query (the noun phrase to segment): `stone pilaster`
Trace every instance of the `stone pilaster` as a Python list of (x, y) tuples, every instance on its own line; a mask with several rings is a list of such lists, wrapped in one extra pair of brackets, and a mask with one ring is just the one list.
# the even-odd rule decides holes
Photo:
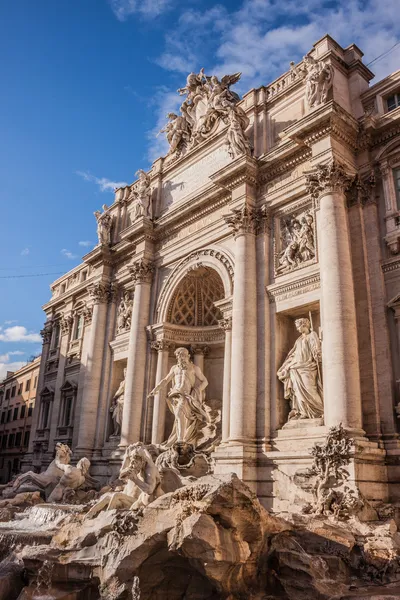
[(130, 267), (130, 271), (135, 290), (128, 350), (128, 357), (121, 437), (121, 448), (140, 440), (143, 403), (145, 391), (144, 389), (147, 339), (145, 334), (149, 319), (151, 283), (155, 265), (141, 258)]
[(60, 330), (60, 337), (58, 359), (58, 366), (52, 410), (51, 415), (50, 434), (48, 450), (51, 454), (53, 452), (58, 434), (61, 400), (61, 388), (64, 382), (65, 367), (70, 336), (72, 329), (73, 317), (70, 315), (66, 315), (61, 319)]
[(323, 341), (323, 369), (325, 424), (329, 427), (342, 423), (345, 427), (355, 430), (356, 434), (362, 435), (362, 420), (355, 301), (345, 192), (354, 179), (338, 162), (332, 161), (328, 164), (319, 165), (314, 172), (307, 174), (308, 189), (319, 205), (320, 210), (319, 221), (318, 250), (321, 278), (321, 318)]
[(101, 381), (107, 311), (107, 305), (110, 295), (110, 285), (101, 282), (92, 285), (88, 289), (93, 306), (87, 351), (84, 358), (82, 351), (82, 362), (85, 357), (85, 363), (81, 367), (85, 372), (83, 394), (79, 417), (79, 428), (76, 452), (78, 456), (91, 455), (94, 448), (96, 427), (97, 412), (101, 386)]
[(230, 406), (231, 384), (231, 366), (232, 344), (232, 318), (228, 317), (218, 321), (219, 326), (225, 331), (224, 367), (223, 376), (223, 388), (222, 411), (222, 442), (225, 443), (229, 439), (230, 427)]
[[(166, 390), (165, 388), (161, 390), (154, 396), (153, 409), (152, 428), (151, 443), (156, 444), (162, 443), (164, 440), (165, 420), (166, 408)], [(150, 344), (152, 348), (157, 351), (157, 366), (155, 384), (154, 388), (168, 373), (168, 367), (169, 351), (171, 347), (170, 343), (163, 340), (158, 340)]]

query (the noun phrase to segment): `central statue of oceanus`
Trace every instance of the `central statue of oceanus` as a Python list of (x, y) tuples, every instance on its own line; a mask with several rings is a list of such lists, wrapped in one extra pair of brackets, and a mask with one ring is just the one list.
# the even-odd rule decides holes
[(184, 442), (198, 447), (216, 436), (216, 424), (220, 415), (212, 416), (210, 407), (204, 403), (204, 391), (208, 384), (207, 380), (200, 368), (192, 363), (188, 350), (184, 348), (179, 348), (174, 352), (178, 363), (173, 366), (167, 376), (150, 392), (149, 397), (154, 395), (171, 382), (173, 386), (167, 395), (167, 403), (169, 408), (174, 415), (175, 420), (172, 432), (167, 441), (160, 446), (167, 449), (177, 442)]

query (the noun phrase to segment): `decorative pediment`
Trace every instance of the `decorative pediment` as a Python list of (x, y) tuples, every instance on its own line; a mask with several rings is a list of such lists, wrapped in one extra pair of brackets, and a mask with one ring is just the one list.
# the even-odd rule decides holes
[(78, 387), (76, 383), (68, 380), (66, 380), (62, 386), (60, 387), (61, 392), (66, 392), (71, 391), (75, 393), (76, 393)]
[(54, 396), (55, 391), (53, 387), (49, 385), (47, 385), (41, 390), (40, 395), (41, 398), (47, 397), (51, 397), (51, 400)]

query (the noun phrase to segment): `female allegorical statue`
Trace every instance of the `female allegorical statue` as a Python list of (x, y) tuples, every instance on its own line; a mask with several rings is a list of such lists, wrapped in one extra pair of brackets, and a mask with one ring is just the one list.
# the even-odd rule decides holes
[(289, 419), (309, 419), (322, 418), (324, 410), (322, 384), (320, 376), (321, 346), (317, 333), (311, 330), (310, 320), (306, 318), (300, 318), (295, 321), (296, 328), (301, 334), (290, 351), (286, 359), (278, 371), (277, 376), (284, 384), (284, 396), (291, 401), (291, 410), (289, 414)]

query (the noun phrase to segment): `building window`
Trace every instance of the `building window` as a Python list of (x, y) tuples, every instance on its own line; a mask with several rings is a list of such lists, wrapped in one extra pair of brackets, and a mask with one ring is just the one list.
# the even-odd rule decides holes
[(25, 404), (21, 406), (20, 419), (21, 417), (21, 419), (25, 417), (26, 410), (26, 406)]
[(36, 389), (37, 385), (37, 382), (38, 378), (39, 377), (35, 376), (33, 389)]
[(76, 319), (74, 333), (74, 335), (73, 339), (75, 340), (79, 339), (82, 337), (83, 323), (83, 315), (81, 314), (76, 317)]
[(31, 381), (32, 380), (28, 379), (25, 384), (25, 391), (29, 391), (30, 389), (30, 385)]
[(21, 395), (23, 390), (23, 386), (21, 382), (19, 385), (18, 391), (18, 395)]
[(32, 416), (33, 410), (33, 404), (29, 404), (28, 411), (28, 417)]
[(67, 427), (72, 425), (73, 416), (74, 408), (74, 404), (76, 396), (77, 386), (73, 383), (66, 381), (61, 388), (61, 406), (59, 418), (59, 427)]
[(2, 443), (2, 449), (5, 449), (7, 445), (7, 436), (8, 438), (7, 434), (3, 436)]
[(16, 386), (13, 386), (11, 390), (11, 396), (12, 398), (15, 397), (16, 393)]
[(5, 399), (8, 400), (10, 397), (10, 389), (9, 387), (6, 391)]
[(66, 285), (64, 282), (61, 286), (61, 288), (60, 293), (63, 294), (65, 293), (66, 289)]
[(400, 210), (400, 168), (396, 168), (398, 169), (393, 169), (393, 174), (395, 187), (396, 193), (397, 206), (397, 210)]
[(20, 447), (21, 446), (22, 436), (22, 432), (17, 432), (16, 434), (15, 441), (15, 445), (16, 447)]
[(7, 412), (7, 421), (5, 422), (9, 423), (11, 420), (12, 411), (10, 408)]
[(394, 110), (395, 109), (400, 106), (400, 91), (392, 95), (387, 98), (387, 105), (388, 111)]
[(3, 413), (2, 411), (0, 423), (3, 424), (5, 423), (6, 419), (6, 414), (7, 414), (5, 410)]
[(9, 448), (14, 447), (15, 434), (13, 433), (11, 433), (8, 437), (8, 446)]
[(56, 349), (59, 347), (60, 335), (60, 325), (59, 321), (57, 321), (54, 326), (53, 330), (52, 339), (52, 349)]
[(29, 445), (30, 433), (30, 431), (26, 431), (24, 435), (24, 439), (23, 446), (26, 447)]
[(18, 418), (18, 407), (15, 407), (13, 413), (13, 420), (17, 420)]
[(87, 277), (87, 272), (85, 269), (83, 272), (82, 270), (81, 277), (81, 281), (86, 281)]

